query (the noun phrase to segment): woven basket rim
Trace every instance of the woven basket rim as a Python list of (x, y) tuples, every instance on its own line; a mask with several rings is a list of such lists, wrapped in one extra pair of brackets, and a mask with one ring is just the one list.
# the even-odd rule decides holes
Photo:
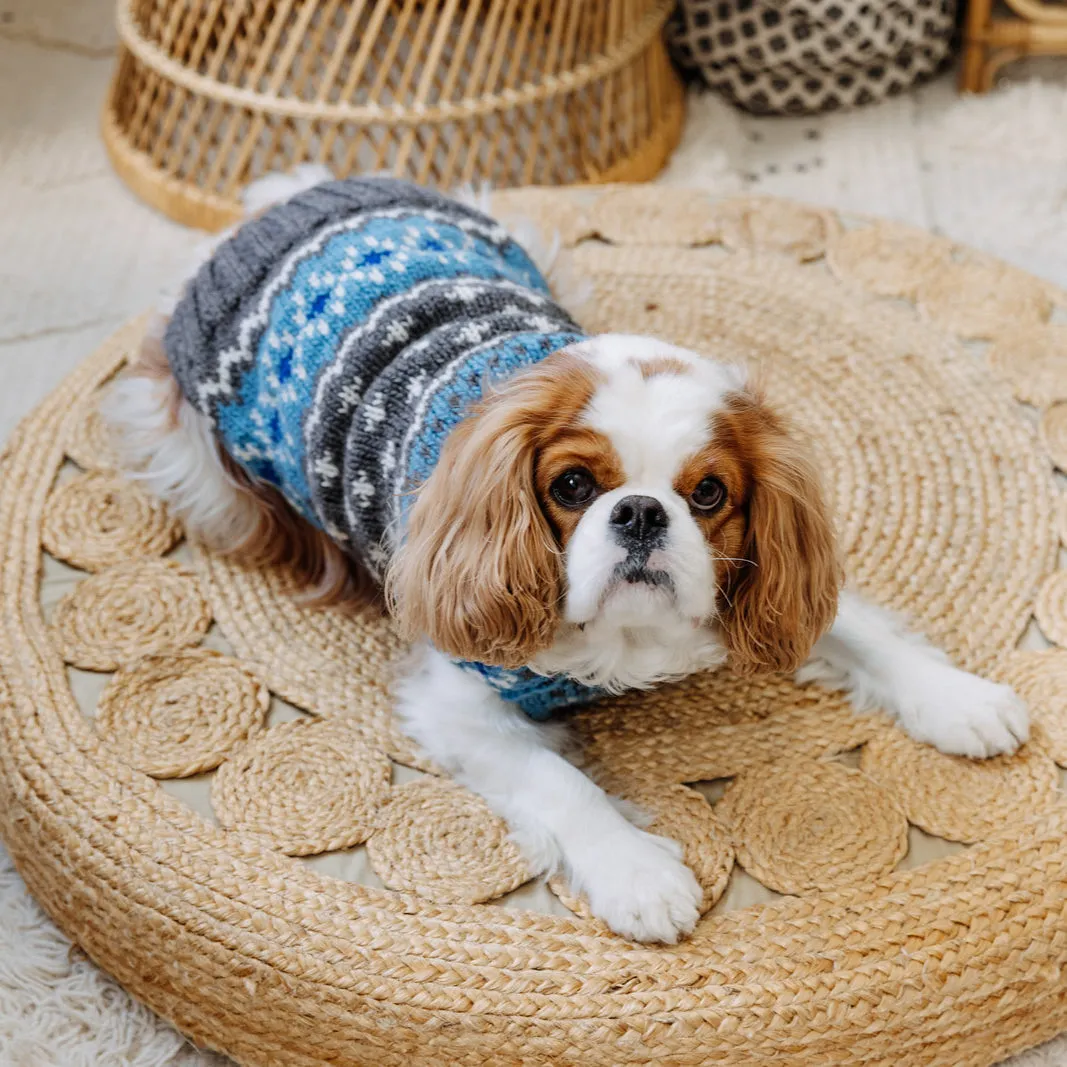
[(625, 37), (592, 60), (558, 74), (549, 74), (520, 88), (506, 88), (484, 96), (467, 97), (430, 107), (423, 104), (383, 106), (374, 104), (355, 105), (301, 100), (272, 93), (234, 87), (192, 70), (173, 59), (141, 33), (132, 10), (134, 0), (119, 0), (116, 12), (117, 29), (122, 44), (146, 67), (189, 92), (256, 112), (292, 118), (368, 124), (386, 122), (394, 126), (413, 126), (425, 123), (444, 123), (482, 117), (491, 113), (532, 104), (575, 91), (616, 72), (635, 59), (661, 31), (673, 9), (675, 0), (656, 0)]

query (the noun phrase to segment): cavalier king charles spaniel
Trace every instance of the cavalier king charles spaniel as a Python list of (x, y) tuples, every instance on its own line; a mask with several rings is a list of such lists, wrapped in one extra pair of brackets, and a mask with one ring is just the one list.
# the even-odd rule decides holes
[(741, 672), (785, 672), (847, 692), (857, 710), (883, 709), (912, 737), (950, 753), (982, 758), (1012, 751), (1028, 737), (1028, 709), (1010, 689), (964, 672), (890, 613), (843, 589), (832, 525), (809, 448), (741, 368), (645, 336), (586, 335), (549, 292), (550, 260), (527, 233), (526, 245), (473, 205), (385, 178), (327, 182), (315, 167), (270, 177), (249, 189), (250, 219), (214, 249), (146, 342), (139, 360), (114, 387), (105, 412), (119, 433), (129, 471), (174, 508), (193, 536), (251, 566), (283, 562), (318, 605), (385, 605), (420, 650), (397, 685), (399, 720), (423, 752), (503, 816), (534, 873), (561, 871), (608, 927), (631, 939), (672, 943), (695, 927), (702, 892), (674, 842), (649, 832), (564, 756), (565, 708), (726, 666)]

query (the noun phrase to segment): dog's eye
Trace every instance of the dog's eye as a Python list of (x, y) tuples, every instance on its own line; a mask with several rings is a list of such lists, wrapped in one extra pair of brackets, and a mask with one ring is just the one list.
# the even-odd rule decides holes
[(567, 508), (576, 508), (585, 505), (595, 496), (597, 488), (596, 482), (592, 474), (584, 468), (572, 468), (555, 479), (550, 488), (552, 495), (558, 503)]
[(695, 510), (704, 514), (710, 514), (720, 509), (726, 500), (726, 488), (716, 477), (708, 476), (702, 479), (690, 496), (690, 503)]

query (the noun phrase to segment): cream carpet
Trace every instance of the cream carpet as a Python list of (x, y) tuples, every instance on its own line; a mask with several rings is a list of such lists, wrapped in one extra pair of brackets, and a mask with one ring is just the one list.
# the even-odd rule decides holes
[[(97, 117), (114, 55), (110, 0), (0, 0), (0, 437), (93, 346), (174, 280), (199, 239), (136, 201), (112, 175), (97, 136)], [(948, 234), (1067, 287), (1067, 62), (1042, 69), (1053, 81), (1019, 83), (986, 98), (959, 101), (949, 79), (873, 109), (816, 119), (756, 120), (735, 113), (711, 97), (694, 98), (685, 139), (663, 180), (727, 193), (744, 191), (794, 197), (844, 210), (882, 215)], [(131, 999), (76, 951), (37, 908), (0, 847), (0, 1067), (189, 1067), (227, 1062), (189, 1046), (176, 1032)], [(1011, 1067), (1067, 1067), (1067, 1037), (1014, 1059)]]

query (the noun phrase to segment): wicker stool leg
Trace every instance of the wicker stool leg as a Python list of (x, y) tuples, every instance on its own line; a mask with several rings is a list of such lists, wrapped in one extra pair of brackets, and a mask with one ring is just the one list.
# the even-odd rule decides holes
[(986, 91), (989, 86), (985, 83), (984, 70), (988, 54), (985, 36), (989, 25), (992, 7), (992, 0), (968, 0), (964, 37), (964, 43), (959, 80), (960, 91), (977, 93)]

